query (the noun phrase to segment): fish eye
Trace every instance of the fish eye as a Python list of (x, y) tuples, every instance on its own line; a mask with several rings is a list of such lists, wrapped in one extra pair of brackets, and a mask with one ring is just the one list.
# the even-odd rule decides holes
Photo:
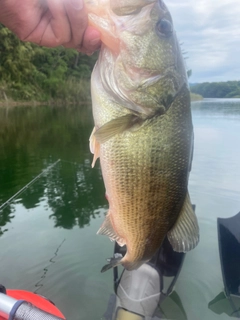
[(169, 20), (163, 19), (162, 19), (157, 23), (156, 27), (158, 34), (160, 34), (162, 36), (167, 37), (171, 36), (173, 32), (173, 28), (172, 24)]

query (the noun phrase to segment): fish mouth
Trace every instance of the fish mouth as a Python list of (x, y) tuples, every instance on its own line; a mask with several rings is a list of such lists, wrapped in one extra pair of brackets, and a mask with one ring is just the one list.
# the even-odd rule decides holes
[(98, 1), (85, 0), (86, 9), (88, 13), (88, 24), (92, 26), (97, 29), (100, 33), (100, 37), (103, 44), (114, 53), (117, 54), (120, 52), (120, 41), (119, 36), (116, 35), (116, 26), (121, 25), (124, 30), (124, 24), (121, 17), (128, 16), (133, 16), (141, 11), (145, 7), (153, 7), (158, 0), (120, 0), (118, 1), (114, 0), (110, 0), (110, 10), (107, 9), (107, 6), (100, 7)]

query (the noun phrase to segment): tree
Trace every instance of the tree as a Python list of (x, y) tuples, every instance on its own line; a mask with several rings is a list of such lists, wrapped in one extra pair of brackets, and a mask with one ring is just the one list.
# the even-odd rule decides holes
[(226, 82), (214, 82), (210, 83), (208, 82), (197, 84), (191, 86), (191, 92), (194, 93), (202, 95), (205, 98), (229, 98), (238, 97), (240, 94), (240, 81), (230, 81)]
[[(83, 55), (72, 49), (66, 49), (62, 47), (50, 48), (40, 47), (34, 44), (22, 42), (10, 31), (0, 23), (0, 98), (6, 98), (8, 95), (14, 99), (33, 100), (45, 100), (62, 98), (71, 99), (76, 93), (75, 101), (79, 101), (79, 90), (70, 90), (74, 87), (79, 87), (79, 80), (83, 84), (82, 80), (89, 83), (91, 72), (97, 58), (96, 53), (90, 57)], [(86, 96), (87, 91), (85, 86), (81, 93)]]

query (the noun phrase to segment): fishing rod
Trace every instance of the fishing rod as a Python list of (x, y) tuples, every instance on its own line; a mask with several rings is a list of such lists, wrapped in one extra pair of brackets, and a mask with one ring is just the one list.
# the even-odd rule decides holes
[(66, 320), (62, 313), (56, 307), (52, 302), (43, 297), (28, 291), (20, 290), (6, 290), (4, 286), (1, 285), (0, 300), (0, 320)]

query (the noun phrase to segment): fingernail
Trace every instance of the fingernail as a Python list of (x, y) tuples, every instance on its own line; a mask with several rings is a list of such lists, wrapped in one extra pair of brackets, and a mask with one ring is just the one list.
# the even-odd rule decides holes
[(81, 10), (83, 7), (83, 0), (70, 0), (70, 2), (73, 8), (77, 10)]

